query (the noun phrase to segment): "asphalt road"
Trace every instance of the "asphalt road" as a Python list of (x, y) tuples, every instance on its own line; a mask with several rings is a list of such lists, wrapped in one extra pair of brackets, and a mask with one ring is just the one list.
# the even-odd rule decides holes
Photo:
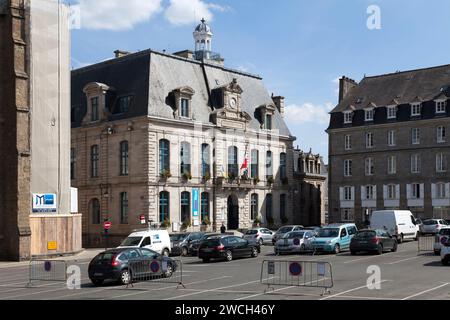
[[(397, 253), (386, 253), (381, 256), (371, 255), (362, 255), (352, 256), (347, 251), (336, 255), (311, 255), (273, 256), (273, 246), (265, 246), (257, 258), (240, 259), (229, 262), (219, 262), (203, 263), (195, 257), (183, 258), (183, 282), (185, 288), (177, 287), (177, 283), (148, 282), (135, 284), (133, 288), (111, 284), (100, 287), (93, 286), (87, 276), (88, 260), (67, 263), (80, 266), (82, 273), (82, 284), (80, 290), (70, 290), (61, 282), (34, 282), (31, 288), (27, 287), (29, 271), (26, 265), (0, 268), (0, 300), (114, 300), (282, 300), (286, 299), (291, 300), (375, 300), (379, 299), (410, 300), (450, 300), (450, 267), (441, 266), (439, 257), (429, 254), (418, 255), (416, 241), (401, 244)], [(330, 262), (332, 264), (334, 285), (330, 294), (322, 296), (320, 289), (277, 285), (272, 292), (264, 293), (267, 286), (260, 284), (261, 267), (263, 260), (316, 261)], [(366, 285), (369, 275), (367, 271), (369, 266), (378, 266), (381, 272), (380, 289), (369, 290)], [(171, 281), (180, 279), (174, 277)]]

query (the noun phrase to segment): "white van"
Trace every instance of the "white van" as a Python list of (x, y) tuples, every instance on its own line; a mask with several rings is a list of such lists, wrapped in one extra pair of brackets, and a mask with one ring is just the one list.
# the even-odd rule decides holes
[(147, 248), (156, 252), (164, 255), (169, 256), (171, 251), (171, 244), (169, 234), (167, 230), (145, 230), (143, 231), (138, 231), (130, 234), (121, 244), (118, 248)]
[(410, 211), (406, 210), (384, 210), (382, 211), (374, 211), (371, 218), (370, 223), (371, 229), (379, 229), (388, 231), (392, 236), (396, 237), (398, 243), (402, 243), (403, 241), (408, 239), (412, 240), (416, 240), (419, 233), (419, 227), (416, 222), (416, 219)]

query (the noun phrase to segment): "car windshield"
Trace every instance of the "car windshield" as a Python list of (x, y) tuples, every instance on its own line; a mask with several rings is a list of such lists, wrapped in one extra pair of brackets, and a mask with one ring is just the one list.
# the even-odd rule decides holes
[(171, 241), (180, 241), (184, 239), (189, 235), (186, 234), (174, 234), (170, 236)]
[(426, 220), (422, 223), (425, 225), (432, 225), (437, 224), (437, 220)]
[(129, 237), (125, 239), (121, 244), (122, 247), (136, 246), (140, 246), (139, 245), (142, 239), (142, 237)]
[(256, 230), (248, 230), (246, 233), (246, 235), (253, 235), (258, 233), (258, 231)]
[(290, 232), (286, 234), (281, 238), (285, 239), (302, 238), (303, 238), (304, 234), (304, 232)]
[(292, 229), (292, 227), (284, 227), (280, 228), (277, 232), (278, 233), (286, 233), (291, 231)]
[(337, 228), (325, 228), (318, 231), (317, 237), (327, 238), (338, 237), (339, 233), (339, 229)]
[(376, 236), (376, 232), (375, 231), (371, 231), (367, 230), (366, 231), (362, 231), (358, 232), (355, 236), (355, 238), (372, 238)]

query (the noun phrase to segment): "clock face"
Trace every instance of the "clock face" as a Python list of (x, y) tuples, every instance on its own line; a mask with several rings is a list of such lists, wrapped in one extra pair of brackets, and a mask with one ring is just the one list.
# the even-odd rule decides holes
[(236, 104), (236, 100), (235, 98), (231, 98), (229, 103), (230, 107), (234, 109), (235, 108), (237, 103)]

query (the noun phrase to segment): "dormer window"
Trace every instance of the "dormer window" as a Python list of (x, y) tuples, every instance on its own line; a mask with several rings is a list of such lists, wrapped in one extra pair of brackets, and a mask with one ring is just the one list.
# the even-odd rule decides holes
[(105, 121), (111, 114), (110, 107), (108, 104), (108, 99), (106, 99), (106, 95), (109, 94), (113, 95), (115, 90), (107, 85), (105, 84), (94, 82), (90, 82), (82, 89), (86, 97), (86, 103), (87, 111), (82, 120), (82, 125), (89, 125), (94, 122)]
[(272, 115), (270, 114), (266, 114), (265, 119), (264, 128), (267, 130), (272, 130)]
[(411, 104), (411, 116), (413, 117), (422, 115), (421, 114), (421, 110), (422, 104), (420, 103), (413, 103), (415, 104)]
[(436, 114), (441, 114), (446, 113), (447, 100), (440, 100), (435, 102), (436, 104)]
[(175, 89), (172, 93), (175, 99), (174, 114), (175, 117), (186, 119), (193, 119), (193, 111), (191, 107), (192, 98), (196, 92), (192, 88), (188, 87), (180, 87), (182, 88)]
[(190, 116), (190, 110), (189, 106), (190, 104), (188, 99), (184, 98), (182, 98), (180, 104), (180, 117), (187, 118), (191, 117)]
[(273, 130), (274, 128), (274, 117), (276, 108), (275, 105), (271, 104), (264, 104), (266, 105), (261, 105), (257, 110), (258, 115), (257, 118), (260, 122), (261, 126), (262, 129), (269, 130)]
[(353, 116), (353, 112), (349, 111), (345, 111), (347, 112), (344, 112), (344, 124), (351, 124), (352, 122)]
[(129, 111), (132, 103), (133, 97), (131, 96), (123, 96), (125, 97), (121, 97), (118, 99), (117, 108), (117, 113), (125, 113)]
[(95, 97), (90, 99), (91, 109), (91, 120), (92, 122), (100, 120), (99, 119), (99, 97)]
[(397, 117), (397, 107), (395, 106), (388, 106), (387, 109), (387, 119), (396, 119)]
[(374, 119), (374, 109), (372, 108), (367, 109), (363, 110), (365, 111), (365, 121), (368, 122), (375, 120)]

